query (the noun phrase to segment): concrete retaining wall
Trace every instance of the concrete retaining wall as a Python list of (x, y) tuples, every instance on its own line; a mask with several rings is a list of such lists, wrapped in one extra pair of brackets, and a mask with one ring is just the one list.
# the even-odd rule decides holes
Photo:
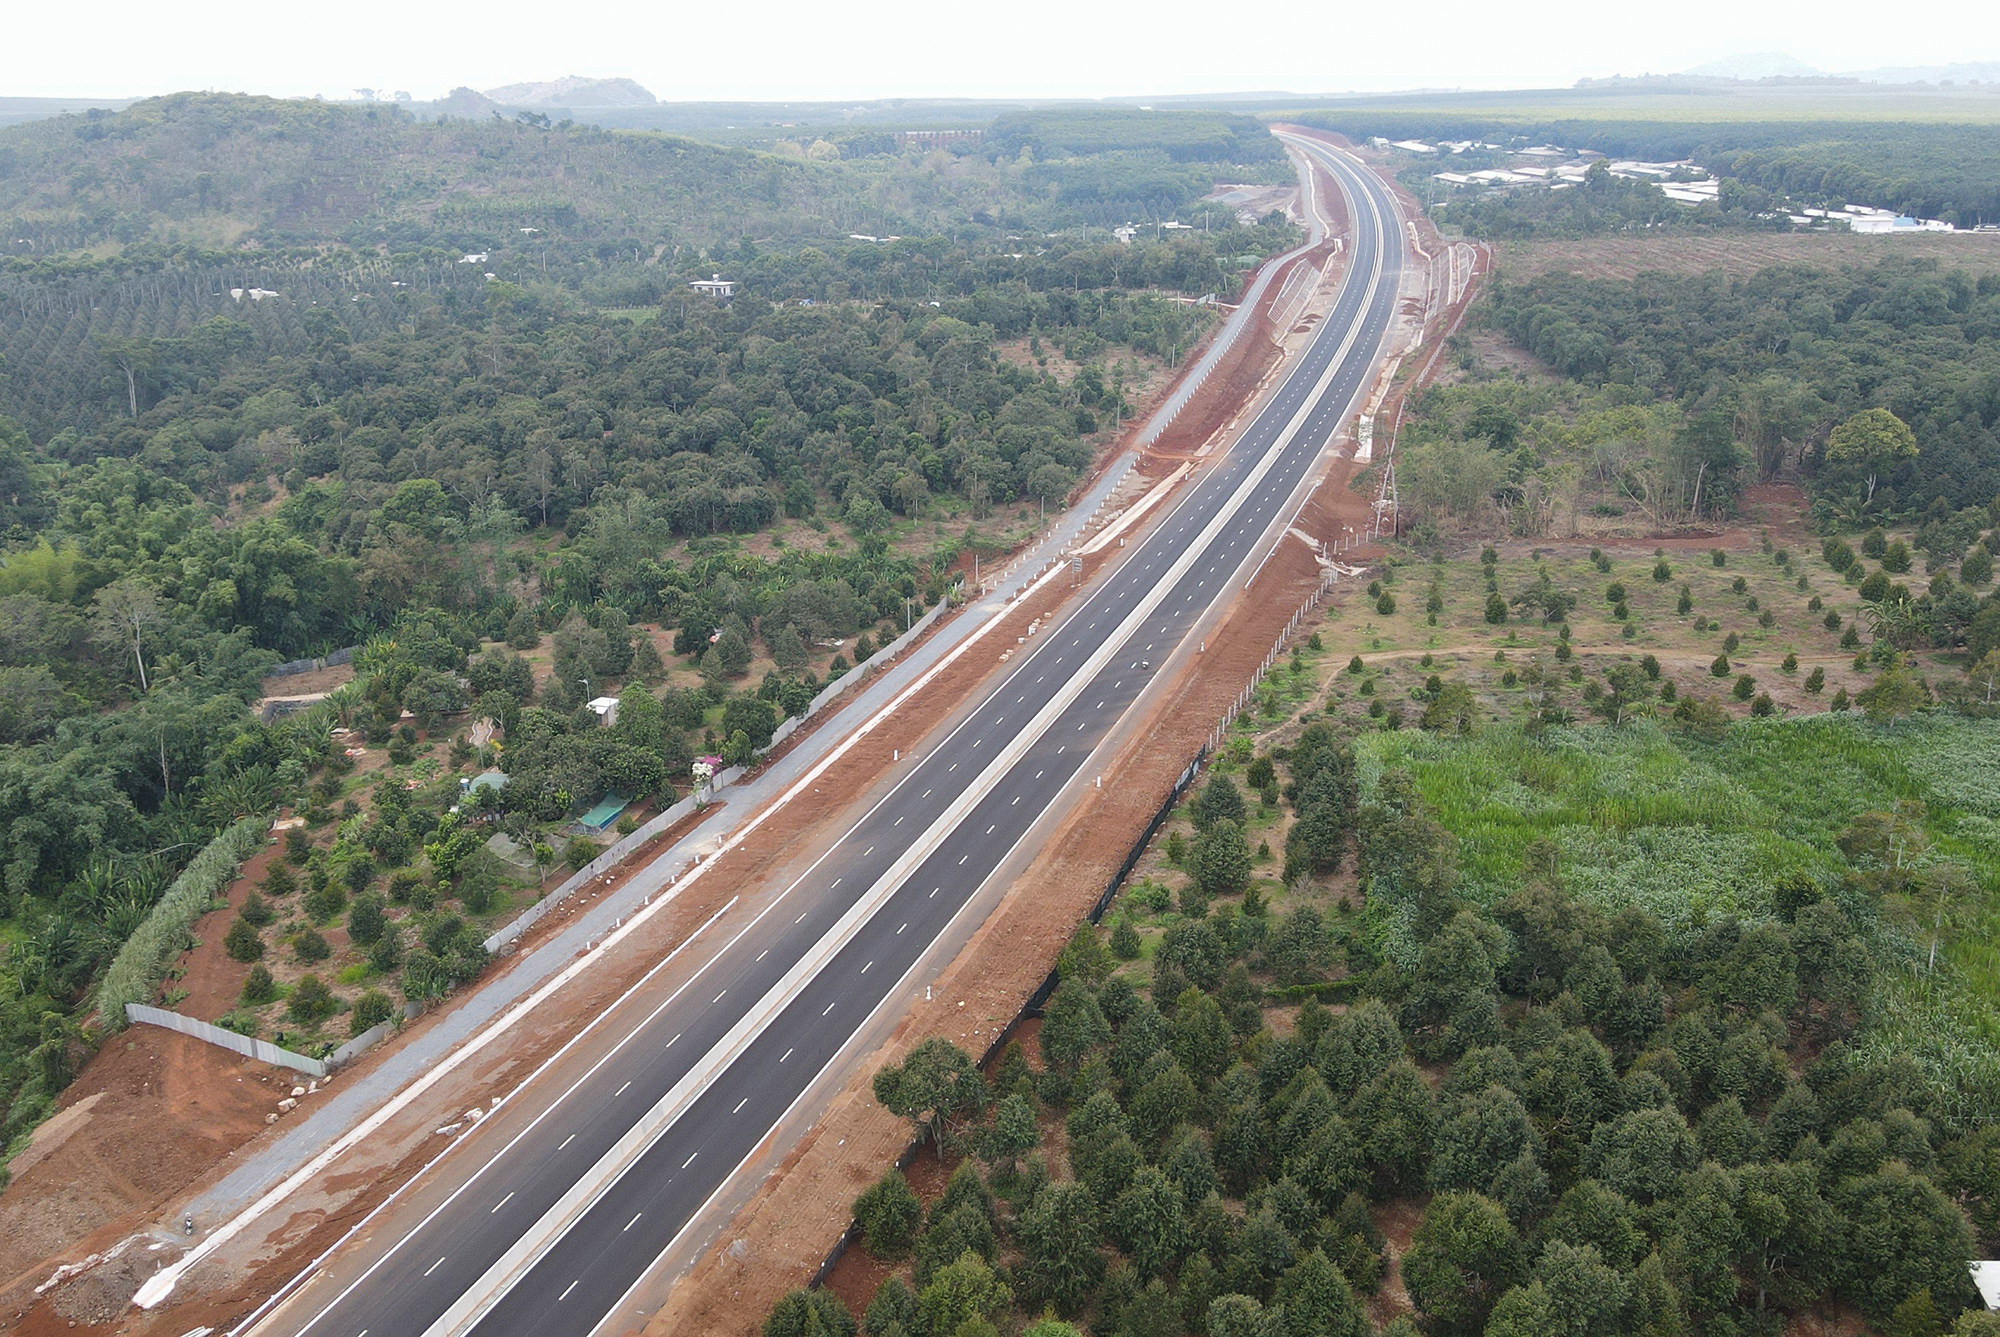
[(323, 1079), (329, 1071), (328, 1062), (296, 1053), (266, 1041), (248, 1037), (215, 1025), (158, 1008), (140, 1004), (126, 1004), (127, 1022), (159, 1026), (269, 1064), (290, 1068)]

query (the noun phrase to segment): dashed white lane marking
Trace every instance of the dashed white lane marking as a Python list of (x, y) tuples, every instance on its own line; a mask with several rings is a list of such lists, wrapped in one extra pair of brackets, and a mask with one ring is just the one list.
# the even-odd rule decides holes
[(788, 1048), (784, 1055), (782, 1055), (779, 1061), (782, 1064), (795, 1052), (794, 1049)]
[(727, 990), (726, 988), (718, 994), (713, 1001), (712, 999), (712, 1005), (715, 1003), (719, 1003), (724, 996), (726, 996)]
[(747, 1104), (748, 1098), (746, 1095), (731, 1112), (734, 1114), (740, 1113)]
[(864, 975), (867, 973), (868, 969), (872, 967), (872, 959), (863, 967), (860, 973)]
[(568, 1296), (580, 1283), (580, 1278), (577, 1280), (573, 1280), (567, 1288), (562, 1293), (559, 1297), (559, 1301), (566, 1300)]
[(614, 1095), (622, 1095), (633, 1083), (629, 1080), (622, 1085)]
[(899, 815), (891, 826), (900, 825), (904, 819), (904, 815)]
[(684, 1169), (691, 1165), (693, 1160), (698, 1156), (698, 1152), (691, 1154), (683, 1164), (682, 1168)]
[(896, 932), (899, 936), (908, 926), (907, 921), (900, 926)]
[(822, 1015), (823, 1017), (830, 1014), (836, 1004), (830, 1003), (823, 1011)]
[(671, 1048), (676, 1041), (680, 1038), (682, 1033), (676, 1033), (674, 1037), (667, 1044), (666, 1048)]
[(573, 1132), (564, 1139), (557, 1149), (559, 1151), (566, 1147), (570, 1142), (574, 1140), (577, 1134)]
[(507, 1195), (500, 1200), (489, 1212), (489, 1214), (495, 1214), (511, 1200), (515, 1195), (515, 1191), (510, 1191)]
[(431, 1265), (423, 1274), (424, 1277), (428, 1277), (438, 1269), (445, 1261), (445, 1257), (441, 1256), (438, 1260)]
[(644, 1213), (639, 1213), (634, 1216), (627, 1224), (623, 1229), (621, 1233), (628, 1232), (637, 1222), (641, 1217)]

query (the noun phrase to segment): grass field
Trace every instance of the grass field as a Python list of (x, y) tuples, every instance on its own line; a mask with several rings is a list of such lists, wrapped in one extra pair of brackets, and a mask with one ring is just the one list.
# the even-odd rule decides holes
[(1805, 264), (1825, 268), (1875, 265), (1892, 257), (1934, 261), (1944, 270), (1961, 270), (1973, 276), (2000, 273), (2000, 233), (1921, 233), (1899, 236), (1822, 232), (1774, 233), (1720, 230), (1709, 232), (1637, 233), (1552, 241), (1506, 241), (1496, 245), (1496, 272), (1509, 281), (1524, 281), (1546, 272), (1568, 271), (1596, 278), (1627, 280), (1646, 272), (1697, 274), (1718, 271), (1743, 277), (1777, 264)]
[[(1505, 624), (1486, 622), (1487, 581), (1477, 560), (1392, 560), (1381, 588), (1396, 600), (1393, 613), (1357, 589), (1314, 626), (1322, 647), (1279, 660), (1212, 769), (1246, 788), (1248, 845), (1273, 852), (1254, 863), (1254, 893), (1277, 913), (1312, 902), (1346, 935), (1364, 935), (1393, 959), (1411, 950), (1395, 925), (1362, 914), (1351, 865), (1332, 877), (1287, 887), (1280, 879), (1289, 808), (1260, 804), (1241, 779), (1252, 756), (1282, 753), (1310, 721), (1330, 721), (1354, 736), (1363, 799), (1386, 771), (1404, 770), (1456, 839), (1462, 894), (1484, 904), (1518, 886), (1525, 847), (1545, 837), (1562, 851), (1562, 877), (1573, 892), (1609, 908), (1636, 903), (1653, 912), (1683, 945), (1716, 918), (1771, 916), (1773, 884), (1790, 872), (1807, 873), (1875, 929), (1883, 985), (1866, 1045), (1914, 1055), (1970, 1102), (2000, 1093), (2000, 726), (1940, 712), (1885, 725), (1827, 707), (1843, 686), (1852, 694), (1871, 680), (1841, 643), (1863, 603), (1813, 548), (1731, 549), (1717, 566), (1709, 550), (1668, 552), (1669, 579), (1654, 581), (1654, 550), (1604, 551), (1607, 572), (1583, 545), (1502, 548), (1493, 580), (1511, 606)], [(1918, 889), (1883, 896), (1870, 889), (1868, 860), (1850, 861), (1837, 842), (1858, 816), (1903, 806), (1914, 887), (1946, 865), (1965, 875), (1944, 906), (1940, 968), (1926, 970), (1937, 903)], [(1657, 658), (1661, 684), (1721, 703), (1735, 722), (1705, 738), (1674, 726), (1657, 697), (1623, 726), (1598, 722), (1587, 694), (1615, 664)], [(1164, 827), (1110, 914), (1133, 919), (1146, 961), (1173, 922), (1187, 870), (1166, 857), (1173, 833), (1191, 843), (1193, 828), (1182, 812)], [(1416, 728), (1432, 678), (1471, 689), (1478, 725), (1468, 737), (1442, 736)], [(1563, 625), (1519, 616), (1510, 599), (1546, 575), (1551, 586), (1578, 598), (1567, 619), (1570, 658), (1558, 659)], [(1579, 722), (1531, 734), (1524, 726), (1530, 664), (1555, 676), (1554, 699)], [(1742, 674), (1772, 697), (1771, 715), (1754, 719), (1734, 688)], [(1921, 667), (1933, 679), (1962, 671), (1948, 656), (1926, 656)], [(1624, 585), (1626, 617), (1604, 596), (1612, 584)], [(1815, 666), (1826, 673), (1820, 692), (1804, 687)]]

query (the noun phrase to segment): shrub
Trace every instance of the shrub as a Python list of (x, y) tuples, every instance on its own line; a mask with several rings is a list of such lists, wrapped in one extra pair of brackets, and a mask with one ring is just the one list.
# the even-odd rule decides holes
[(1396, 601), (1392, 594), (1385, 592), (1376, 600), (1375, 608), (1378, 614), (1385, 617), (1393, 615), (1396, 610)]
[(1738, 594), (1744, 594), (1747, 590), (1747, 581), (1744, 577), (1739, 575), (1732, 580), (1731, 587), (1732, 592)]
[(1355, 655), (1351, 659), (1347, 667), (1347, 672), (1352, 675), (1357, 675), (1363, 672), (1364, 668), (1363, 660), (1359, 655)]
[(225, 950), (230, 958), (239, 962), (248, 963), (260, 960), (264, 953), (264, 943), (255, 925), (246, 918), (239, 916), (232, 924), (224, 939)]
[(350, 1021), (350, 1035), (358, 1036), (378, 1025), (391, 1020), (396, 1014), (395, 1004), (384, 992), (371, 988), (359, 996), (354, 1003)]
[(1960, 581), (1969, 585), (1981, 585), (1991, 579), (1993, 574), (1993, 556), (1984, 546), (1972, 550), (1964, 559), (1961, 565), (1959, 576)]
[(315, 963), (327, 959), (330, 955), (331, 949), (326, 939), (315, 929), (309, 927), (300, 931), (293, 939), (293, 950), (299, 960), (306, 963)]
[(364, 895), (356, 897), (349, 911), (347, 923), (350, 940), (358, 944), (368, 945), (377, 941), (381, 936), (386, 924), (382, 902), (379, 897), (372, 895)]
[(564, 854), (564, 861), (572, 870), (581, 870), (597, 857), (601, 850), (597, 844), (582, 836), (572, 837), (565, 847)]
[(1823, 667), (1815, 666), (1804, 682), (1804, 688), (1808, 693), (1817, 694), (1824, 690), (1825, 674)]
[(264, 890), (276, 899), (291, 895), (297, 888), (297, 879), (289, 866), (282, 862), (274, 862), (268, 870), (263, 882)]
[(1732, 688), (1732, 694), (1737, 701), (1749, 701), (1755, 692), (1755, 680), (1750, 674), (1743, 674), (1738, 676)]
[(1725, 566), (1727, 561), (1727, 555), (1725, 551), (1719, 548), (1712, 550), (1711, 555), (1712, 565), (1717, 568), (1721, 568)]
[(1652, 572), (1652, 577), (1656, 584), (1665, 584), (1671, 580), (1673, 574), (1672, 566), (1663, 558), (1656, 562)]
[(1712, 663), (1710, 671), (1712, 677), (1723, 678), (1728, 676), (1731, 670), (1730, 664), (1726, 655), (1719, 655)]
[(1775, 703), (1767, 692), (1757, 694), (1751, 705), (1751, 715), (1758, 717), (1766, 717), (1774, 715), (1776, 711)]
[(1506, 622), (1508, 613), (1506, 600), (1496, 591), (1489, 594), (1485, 605), (1484, 618), (1487, 623), (1494, 625), (1502, 625)]
[(262, 844), (267, 828), (267, 820), (261, 815), (241, 819), (212, 839), (186, 866), (114, 957), (99, 987), (96, 1001), (102, 1024), (113, 1032), (126, 1026), (125, 1004), (145, 1002), (171, 962), (186, 946), (190, 929), (221, 889), (234, 877), (237, 864)]
[(287, 1011), (292, 1020), (304, 1025), (311, 1026), (331, 1015), (336, 1008), (337, 1000), (325, 984), (316, 974), (307, 973), (296, 984), (287, 1003)]
[(1910, 549), (1902, 540), (1898, 539), (1888, 545), (1880, 557), (1881, 566), (1884, 571), (1899, 574), (1910, 570), (1912, 555)]
[(259, 894), (252, 890), (246, 897), (240, 911), (241, 917), (252, 925), (260, 928), (269, 924), (276, 918), (275, 913)]
[(1878, 560), (1883, 556), (1887, 548), (1888, 542), (1886, 533), (1878, 527), (1865, 534), (1862, 541), (1862, 551), (1867, 557)]
[(346, 888), (339, 881), (329, 880), (322, 885), (307, 894), (302, 903), (302, 907), (308, 917), (316, 923), (328, 922), (345, 907), (347, 902)]
[(1845, 712), (1851, 709), (1851, 700), (1845, 687), (1841, 687), (1837, 691), (1830, 704), (1831, 709), (1838, 712)]
[(277, 987), (275, 979), (267, 968), (260, 964), (253, 966), (246, 979), (239, 994), (239, 1002), (249, 1005), (260, 1005), (269, 1002), (277, 996)]
[(313, 848), (311, 838), (303, 828), (295, 827), (287, 831), (284, 848), (286, 861), (296, 866), (302, 866), (311, 855)]

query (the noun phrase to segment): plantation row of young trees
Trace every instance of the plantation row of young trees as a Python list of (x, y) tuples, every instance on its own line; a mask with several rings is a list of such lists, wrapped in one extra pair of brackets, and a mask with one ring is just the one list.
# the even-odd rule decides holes
[[(988, 1077), (945, 1039), (928, 1040), (875, 1077), (877, 1099), (961, 1163), (941, 1196), (928, 1204), (893, 1170), (855, 1202), (863, 1247), (895, 1264), (858, 1325), (870, 1337), (1015, 1332), (1231, 1337), (1365, 1333), (1391, 1265), (1383, 1214), (1422, 1214), (1394, 1264), (1413, 1311), (1379, 1331), (1499, 1337), (1759, 1333), (1844, 1301), (1890, 1332), (1985, 1332), (1966, 1262), (2000, 1241), (2000, 1136), (1903, 1058), (1862, 1055), (1887, 940), (1867, 821), (1843, 847), (1857, 871), (1837, 888), (1794, 874), (1770, 891), (1775, 913), (1676, 933), (1637, 905), (1610, 914), (1569, 893), (1553, 842), (1529, 846), (1515, 891), (1485, 908), (1463, 900), (1456, 844), (1400, 771), (1383, 774), (1357, 811), (1351, 757), (1318, 723), (1279, 756), (1301, 815), (1322, 802), (1355, 835), (1368, 917), (1326, 920), (1308, 900), (1275, 918), (1238, 886), (1209, 888), (1203, 861), (1145, 976), (1087, 925), (1063, 955), (1032, 1061), (1016, 1042)], [(767, 1337), (858, 1330), (839, 1299), (801, 1290), (769, 1315)], [(1201, 845), (1242, 818), (1242, 792), (1218, 777), (1188, 807)], [(1416, 952), (1408, 966), (1377, 955), (1386, 925)], [(1271, 757), (1244, 772), (1253, 791), (1281, 789)], [(1313, 980), (1347, 1006), (1285, 1002)]]

